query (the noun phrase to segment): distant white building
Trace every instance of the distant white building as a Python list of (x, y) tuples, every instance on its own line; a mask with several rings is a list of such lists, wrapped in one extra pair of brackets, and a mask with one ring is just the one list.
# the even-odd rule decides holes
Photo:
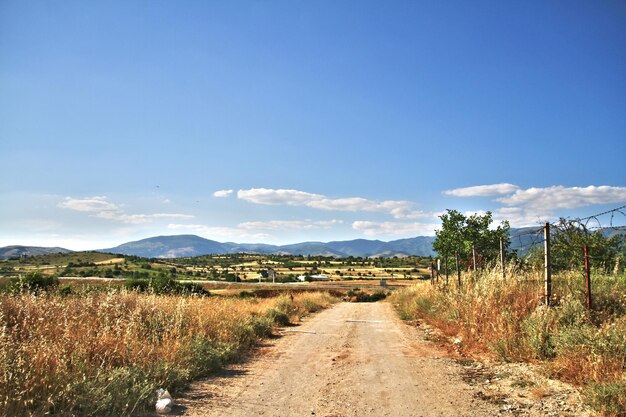
[[(329, 277), (323, 274), (318, 274), (320, 275), (312, 275), (308, 277), (310, 281), (330, 281)], [(299, 275), (297, 279), (302, 282), (307, 281), (307, 276), (303, 275)]]

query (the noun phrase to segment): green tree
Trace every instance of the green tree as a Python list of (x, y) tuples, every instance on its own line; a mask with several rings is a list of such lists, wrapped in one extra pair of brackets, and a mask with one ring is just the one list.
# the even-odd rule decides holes
[(456, 210), (447, 210), (447, 212), (440, 216), (442, 223), (441, 229), (436, 230), (436, 238), (433, 244), (433, 249), (445, 257), (452, 256), (458, 253), (463, 263), (468, 264), (472, 254), (472, 247), (476, 247), (479, 256), (478, 263), (495, 262), (498, 258), (500, 244), (499, 242), (502, 237), (505, 249), (510, 245), (509, 231), (510, 227), (508, 221), (504, 221), (495, 228), (490, 227), (493, 221), (492, 213), (487, 211), (484, 215), (474, 214), (467, 217)]

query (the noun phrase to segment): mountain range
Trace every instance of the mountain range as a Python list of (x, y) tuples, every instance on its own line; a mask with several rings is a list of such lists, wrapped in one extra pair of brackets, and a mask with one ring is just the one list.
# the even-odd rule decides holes
[(73, 251), (64, 248), (56, 247), (45, 247), (27, 246), (13, 245), (0, 248), (0, 260), (8, 259), (13, 258), (18, 258), (24, 256), (35, 256), (51, 254), (56, 253), (68, 253)]
[(126, 243), (113, 248), (103, 249), (99, 251), (146, 257), (174, 258), (181, 257), (188, 257), (212, 254), (252, 253), (265, 254), (292, 255), (331, 256), (337, 257), (362, 256), (379, 257), (416, 255), (423, 256), (433, 255), (432, 244), (434, 237), (418, 237), (385, 242), (378, 240), (359, 239), (347, 241), (319, 242), (306, 242), (286, 245), (252, 244), (213, 241), (194, 235), (179, 235), (175, 236), (159, 236)]
[[(102, 249), (97, 251), (152, 258), (170, 258), (189, 257), (212, 254), (252, 253), (261, 254), (325, 256), (342, 257), (375, 257), (432, 256), (436, 254), (432, 248), (435, 236), (423, 236), (386, 242), (379, 240), (358, 239), (345, 241), (317, 242), (306, 242), (284, 245), (276, 245), (253, 243), (218, 242), (193, 235), (176, 235), (174, 236), (159, 236), (126, 243), (112, 248)], [(511, 241), (510, 249), (516, 251), (520, 255), (526, 254), (530, 248), (542, 243), (542, 229), (535, 227), (510, 229)], [(0, 260), (24, 256), (33, 256), (54, 253), (66, 253), (72, 251), (57, 247), (51, 248), (28, 246), (7, 246), (0, 249)], [(626, 231), (618, 228), (605, 228), (602, 233), (608, 237), (617, 234), (624, 234)]]

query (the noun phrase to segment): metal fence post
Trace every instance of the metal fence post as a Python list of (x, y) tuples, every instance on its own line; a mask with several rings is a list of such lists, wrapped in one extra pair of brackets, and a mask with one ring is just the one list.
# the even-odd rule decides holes
[(590, 267), (588, 250), (588, 246), (586, 243), (584, 246), (585, 269), (586, 292), (587, 300), (587, 306), (590, 311), (592, 308), (592, 295), (591, 288), (590, 271)]
[(459, 255), (458, 250), (455, 255), (456, 255), (456, 267), (457, 271), (458, 287), (459, 289), (461, 286), (461, 273), (460, 268)]

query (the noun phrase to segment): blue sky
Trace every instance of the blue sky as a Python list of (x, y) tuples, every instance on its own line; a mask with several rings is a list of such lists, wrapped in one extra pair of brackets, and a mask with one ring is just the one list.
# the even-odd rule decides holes
[(154, 235), (192, 233), (220, 241), (284, 243), (311, 240), (379, 238), (384, 240), (430, 234), (437, 226), (437, 215), (449, 207), (465, 212), (492, 210), (498, 219), (509, 219), (513, 226), (531, 225), (561, 216), (584, 216), (626, 203), (626, 6), (620, 1), (574, 2), (340, 1), (161, 2), (3, 1), (0, 9), (0, 244), (60, 245), (73, 249), (100, 248)]

